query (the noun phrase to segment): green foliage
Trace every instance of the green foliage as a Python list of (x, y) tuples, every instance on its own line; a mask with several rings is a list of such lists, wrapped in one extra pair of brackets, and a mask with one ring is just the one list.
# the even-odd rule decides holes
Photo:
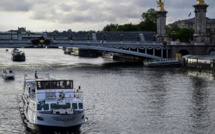
[(157, 15), (156, 11), (152, 8), (150, 9), (146, 12), (143, 12), (142, 15), (142, 20), (143, 18), (144, 22), (148, 22), (146, 23), (150, 22), (154, 24), (156, 24), (157, 20)]
[(106, 25), (103, 29), (103, 31), (155, 31), (156, 33), (156, 27), (157, 15), (155, 10), (154, 9), (150, 9), (146, 12), (143, 12), (141, 16), (143, 21), (142, 20), (139, 24), (135, 24), (137, 25), (131, 23), (127, 24), (120, 25), (116, 24), (111, 24), (113, 23)]
[(106, 25), (103, 29), (103, 31), (117, 31), (118, 25), (119, 24), (114, 24), (110, 23), (112, 24)]
[(173, 38), (174, 35), (175, 37), (175, 38), (180, 40), (182, 42), (188, 42), (192, 40), (194, 32), (194, 30), (189, 28), (179, 28), (176, 26), (168, 29), (168, 33), (171, 38)]

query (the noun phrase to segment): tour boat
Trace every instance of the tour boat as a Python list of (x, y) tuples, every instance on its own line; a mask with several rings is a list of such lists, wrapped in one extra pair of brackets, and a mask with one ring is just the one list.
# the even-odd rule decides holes
[(15, 61), (25, 61), (25, 53), (21, 51), (16, 48), (14, 48), (12, 52), (12, 60)]
[(78, 89), (74, 89), (73, 80), (68, 80), (62, 79), (58, 80), (54, 79), (51, 79), (49, 73), (40, 72), (40, 73), (34, 72), (36, 73), (24, 73), (24, 87), (22, 95), (22, 99), (21, 114), (24, 118), (24, 121), (33, 125), (40, 126), (63, 127), (80, 127), (85, 121), (83, 99), (83, 93), (80, 89), (80, 85)]
[(4, 68), (3, 71), (2, 77), (6, 79), (12, 78), (13, 80), (15, 76), (15, 74), (11, 68)]

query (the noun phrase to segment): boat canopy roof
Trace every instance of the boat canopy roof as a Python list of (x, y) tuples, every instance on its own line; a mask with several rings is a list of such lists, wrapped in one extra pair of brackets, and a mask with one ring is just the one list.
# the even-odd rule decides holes
[(215, 60), (215, 55), (186, 55), (181, 58), (194, 59), (208, 60)]

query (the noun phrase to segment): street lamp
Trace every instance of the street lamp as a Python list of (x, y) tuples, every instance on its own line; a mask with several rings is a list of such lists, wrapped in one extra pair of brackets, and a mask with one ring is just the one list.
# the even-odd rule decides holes
[(120, 39), (122, 42), (123, 38), (123, 34), (120, 35)]
[(174, 30), (172, 33), (172, 41), (175, 41), (176, 40), (175, 37), (176, 34)]
[(107, 35), (105, 34), (103, 34), (103, 40), (106, 40)]
[(56, 37), (55, 39), (56, 34), (55, 31), (53, 34), (54, 38), (55, 41)]
[(155, 35), (153, 35), (153, 42), (156, 42), (157, 38), (157, 36)]
[(201, 34), (201, 40), (203, 44), (204, 41), (204, 34)]
[(140, 37), (137, 35), (136, 38), (138, 42), (140, 38)]
[(87, 37), (88, 41), (90, 38), (90, 33), (88, 32)]
[(71, 36), (71, 40), (73, 40), (73, 34), (71, 32), (70, 38)]
[(30, 32), (27, 33), (28, 37), (28, 41), (30, 38)]

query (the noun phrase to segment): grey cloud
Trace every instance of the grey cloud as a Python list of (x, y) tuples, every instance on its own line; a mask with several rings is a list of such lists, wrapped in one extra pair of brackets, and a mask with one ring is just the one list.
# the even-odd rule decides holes
[[(135, 0), (131, 1), (125, 0), (102, 0), (104, 1), (98, 0), (91, 1), (87, 0), (81, 0), (75, 1), (71, 4), (68, 0), (63, 0), (60, 2), (56, 0), (49, 0), (39, 5), (34, 5), (31, 18), (37, 20), (42, 20), (68, 24), (73, 23), (105, 23), (103, 22), (112, 23), (124, 23), (116, 21), (135, 20), (140, 20), (142, 12), (146, 12), (148, 9), (153, 8), (157, 10), (157, 5), (156, 1), (142, 0)], [(181, 19), (187, 19), (187, 15), (191, 12), (194, 12), (194, 8), (192, 7), (197, 1), (179, 0), (181, 1), (165, 0), (165, 8), (168, 12), (167, 16), (167, 20), (171, 21), (175, 21)], [(208, 13), (209, 15), (213, 13), (214, 9), (209, 6), (208, 10), (212, 10)], [(206, 0), (206, 3), (210, 4), (214, 3), (213, 0)], [(126, 23), (131, 23), (129, 22), (123, 22)]]
[(70, 5), (68, 5), (64, 3), (63, 2), (60, 6), (59, 4), (59, 8), (63, 11), (68, 12), (72, 10), (72, 6)]
[(11, 12), (16, 11), (29, 11), (31, 9), (32, 5), (29, 1), (25, 0), (15, 0), (17, 1), (11, 0), (3, 0), (1, 1), (0, 2), (0, 10), (3, 11), (7, 11)]

